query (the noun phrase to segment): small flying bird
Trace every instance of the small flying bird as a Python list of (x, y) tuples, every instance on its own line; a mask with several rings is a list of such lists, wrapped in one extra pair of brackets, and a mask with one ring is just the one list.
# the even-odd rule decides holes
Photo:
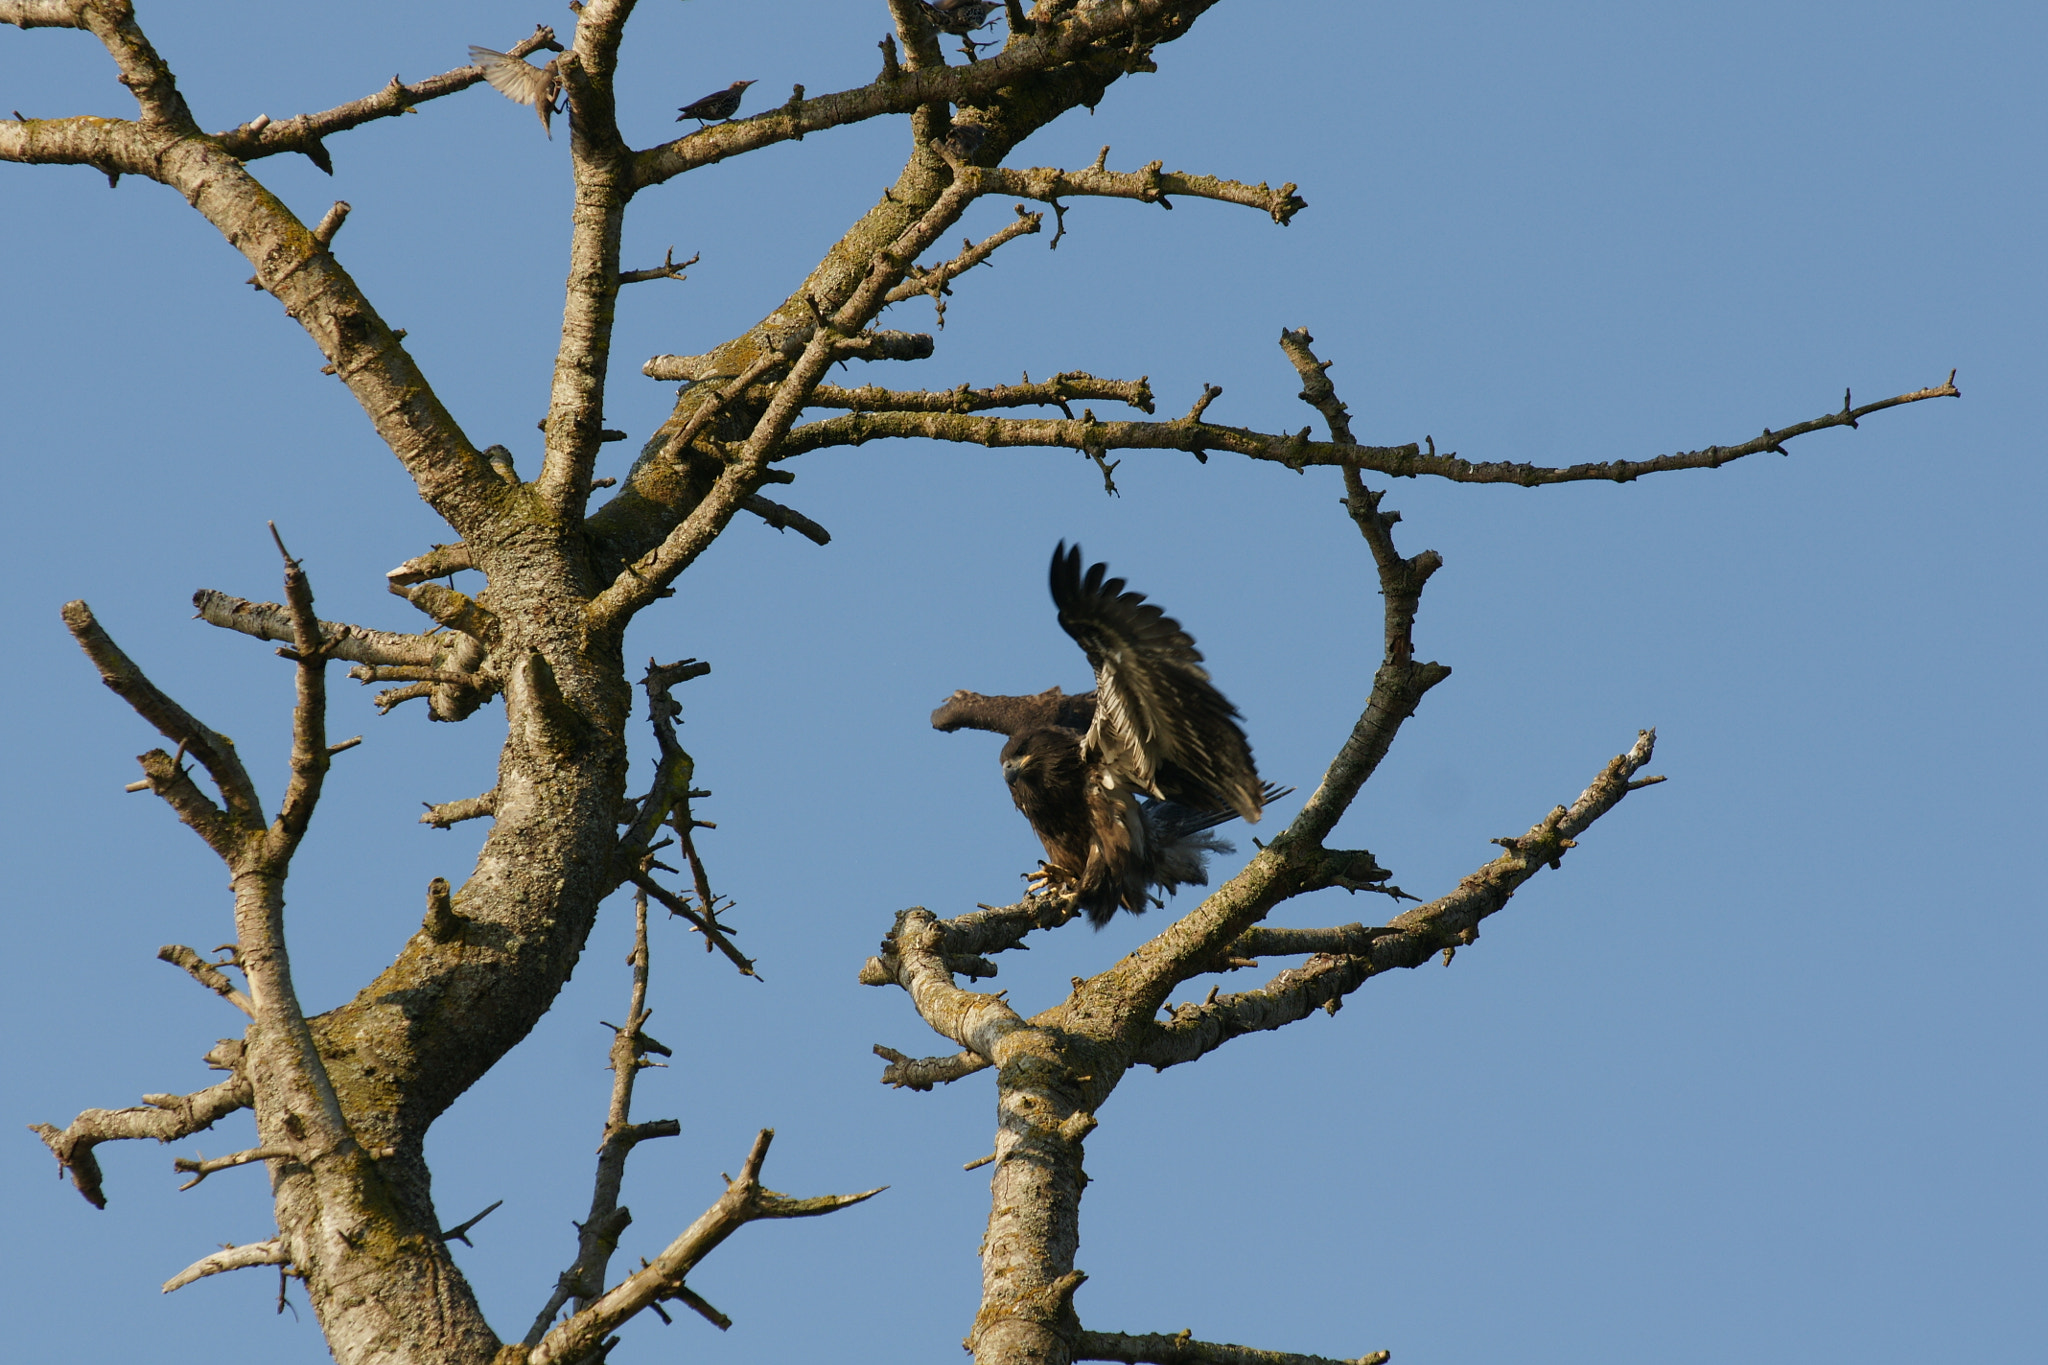
[(544, 67), (536, 67), (522, 59), (472, 44), (469, 49), (473, 64), (481, 66), (490, 85), (515, 103), (533, 106), (551, 141), (551, 119), (561, 87), (555, 60), (550, 60)]
[(700, 123), (700, 127), (711, 121), (730, 120), (738, 111), (745, 89), (756, 81), (742, 80), (733, 83), (727, 88), (701, 98), (680, 108), (677, 122), (687, 118), (696, 118)]
[(1207, 884), (1204, 854), (1231, 848), (1208, 830), (1234, 817), (1256, 822), (1264, 805), (1288, 793), (1259, 780), (1236, 710), (1213, 685), (1190, 636), (1158, 607), (1095, 564), (1082, 574), (1080, 548), (1060, 544), (1052, 559), (1049, 582), (1060, 625), (1083, 649), (1096, 675), (1094, 692), (1070, 697), (1055, 688), (1032, 697), (995, 697), (958, 691), (931, 716), (935, 729), (981, 728), (1009, 735), (1000, 757), (1012, 799), (1047, 851), (1039, 878), (1071, 889), (1093, 925), (1103, 927), (1119, 908), (1138, 913), (1184, 884)]
[(1003, 8), (1002, 3), (991, 3), (983, 0), (921, 0), (922, 8), (929, 22), (941, 32), (964, 37), (990, 23), (995, 13)]

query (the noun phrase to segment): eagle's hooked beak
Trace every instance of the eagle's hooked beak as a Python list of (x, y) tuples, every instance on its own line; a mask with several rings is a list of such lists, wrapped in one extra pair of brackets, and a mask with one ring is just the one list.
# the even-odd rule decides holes
[(1024, 766), (1029, 762), (1029, 755), (1023, 755), (1001, 762), (1007, 784), (1014, 785), (1018, 779)]

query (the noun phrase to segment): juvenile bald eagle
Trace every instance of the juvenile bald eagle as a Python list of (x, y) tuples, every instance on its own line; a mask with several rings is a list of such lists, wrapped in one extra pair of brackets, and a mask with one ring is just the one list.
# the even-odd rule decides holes
[(1030, 823), (1046, 851), (1045, 877), (1073, 889), (1092, 924), (1102, 927), (1120, 907), (1139, 914), (1156, 901), (1152, 888), (1169, 894), (1183, 884), (1206, 885), (1205, 853), (1232, 850), (1209, 829), (1236, 816), (1255, 823), (1264, 804), (1287, 793), (1260, 782), (1235, 709), (1214, 686), (1188, 633), (1099, 562), (1082, 574), (1080, 549), (1060, 543), (1051, 561), (1050, 587), (1061, 627), (1081, 645), (1096, 676), (1094, 692), (1070, 697), (1055, 688), (1035, 696), (1001, 698), (959, 691), (932, 714), (935, 729), (979, 728), (1009, 735), (1000, 758), (1013, 801)]

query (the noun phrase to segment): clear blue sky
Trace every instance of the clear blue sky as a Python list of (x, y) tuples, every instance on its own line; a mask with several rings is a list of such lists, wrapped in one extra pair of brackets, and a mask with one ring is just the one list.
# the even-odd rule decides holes
[[(2043, 11), (2023, 4), (1231, 4), (1109, 96), (1019, 149), (1012, 164), (1145, 163), (1299, 185), (1310, 206), (1289, 229), (1223, 205), (1075, 202), (1058, 252), (1026, 238), (959, 286), (934, 360), (860, 377), (928, 388), (1072, 370), (1150, 378), (1168, 412), (1221, 383), (1212, 419), (1277, 430), (1311, 420), (1273, 338), (1306, 325), (1368, 439), (1563, 464), (1722, 443), (1959, 372), (1964, 398), (1897, 412), (1717, 471), (1540, 491), (1399, 483), (1402, 547), (1442, 552), (1417, 647), (1452, 666), (1342, 829), (1423, 897), (1441, 894), (1653, 724), (1667, 784), (1631, 798), (1455, 961), (1372, 981), (1341, 1014), (1240, 1041), (1197, 1066), (1128, 1078), (1090, 1140), (1079, 1309), (1088, 1325), (1433, 1365), (2037, 1361), (2043, 1336), (2042, 838)], [(1043, 595), (1052, 542), (1076, 538), (1189, 626), (1273, 778), (1310, 789), (1368, 688), (1378, 638), (1376, 586), (1331, 474), (1132, 453), (1113, 501), (1079, 455), (874, 445), (810, 458), (785, 496), (835, 533), (829, 548), (741, 523), (637, 629), (628, 653), (714, 662), (683, 694), (714, 871), (767, 983), (740, 981), (671, 925), (656, 935), (653, 1031), (677, 1056), (641, 1085), (640, 1116), (681, 1118), (684, 1135), (634, 1156), (626, 1255), (650, 1255), (713, 1197), (760, 1124), (780, 1130), (768, 1179), (790, 1193), (893, 1187), (830, 1221), (746, 1228), (691, 1281), (738, 1326), (634, 1324), (618, 1360), (954, 1359), (975, 1306), (990, 1131), (986, 1076), (926, 1096), (882, 1089), (869, 1045), (939, 1051), (902, 996), (853, 982), (896, 908), (1010, 900), (1038, 850), (1003, 794), (990, 735), (931, 733), (925, 714), (948, 693), (1088, 685)], [(161, 683), (240, 743), (268, 797), (279, 789), (290, 677), (267, 648), (189, 620), (193, 588), (276, 594), (270, 518), (309, 565), (326, 616), (412, 629), (381, 572), (445, 538), (309, 342), (212, 231), (169, 190), (77, 169), (0, 167), (0, 372), (11, 935), (0, 1278), (20, 1359), (324, 1360), (315, 1326), (270, 1312), (275, 1280), (245, 1271), (159, 1298), (157, 1284), (216, 1245), (270, 1235), (261, 1174), (242, 1170), (177, 1195), (171, 1157), (245, 1146), (245, 1119), (175, 1146), (102, 1148), (112, 1205), (90, 1210), (20, 1125), (211, 1083), (197, 1058), (240, 1018), (151, 955), (231, 934), (219, 864), (155, 801), (120, 793), (152, 736), (91, 677), (56, 614), (81, 595)], [(352, 201), (338, 249), (479, 443), (505, 442), (531, 470), (557, 326), (567, 218), (566, 140), (482, 88), (334, 140), (335, 178), (287, 157), (257, 171), (305, 219)], [(567, 1261), (588, 1194), (631, 917), (612, 906), (554, 1013), (434, 1131), (437, 1200), (448, 1223), (505, 1199), (459, 1258), (501, 1334), (517, 1338)], [(627, 265), (702, 252), (688, 283), (637, 285), (621, 305), (608, 474), (667, 411), (673, 389), (637, 376), (646, 354), (700, 351), (761, 316), (892, 176), (908, 134), (898, 121), (842, 130), (686, 177), (634, 205)], [(342, 760), (291, 887), (291, 946), (309, 1010), (345, 1000), (417, 927), (428, 879), (465, 873), (478, 833), (418, 827), (418, 806), (488, 788), (503, 710), (433, 727), (341, 684), (332, 726), (368, 738)], [(325, 107), (510, 44), (561, 6), (280, 7), (225, 1), (139, 7), (207, 127)], [(742, 77), (764, 102), (870, 79), (883, 4), (646, 0), (623, 68), (622, 122), (643, 146), (671, 133), (674, 106)], [(96, 44), (79, 33), (0, 30), (0, 107), (35, 115), (132, 112)], [(1165, 919), (1060, 933), (1002, 968), (1014, 1004), (1041, 1007)], [(1276, 923), (1344, 923), (1388, 908), (1334, 894), (1285, 906)]]

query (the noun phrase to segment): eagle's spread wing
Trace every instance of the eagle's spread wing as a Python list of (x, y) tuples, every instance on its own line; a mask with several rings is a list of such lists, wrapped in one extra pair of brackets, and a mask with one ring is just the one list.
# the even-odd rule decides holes
[(1060, 544), (1052, 559), (1049, 582), (1061, 626), (1082, 646), (1097, 677), (1095, 717), (1082, 746), (1085, 754), (1116, 779), (1137, 790), (1200, 809), (1227, 809), (1249, 821), (1257, 821), (1264, 796), (1247, 740), (1237, 724), (1238, 712), (1210, 681), (1191, 636), (1142, 594), (1124, 591), (1124, 579), (1106, 579), (1106, 564), (1094, 564), (1082, 575), (1080, 548)]
[(1042, 693), (1029, 696), (989, 696), (958, 690), (931, 714), (932, 728), (951, 732), (963, 728), (979, 729), (1012, 736), (1043, 728), (1061, 728), (1085, 733), (1093, 721), (1095, 698), (1093, 692), (1068, 697), (1056, 686)]

